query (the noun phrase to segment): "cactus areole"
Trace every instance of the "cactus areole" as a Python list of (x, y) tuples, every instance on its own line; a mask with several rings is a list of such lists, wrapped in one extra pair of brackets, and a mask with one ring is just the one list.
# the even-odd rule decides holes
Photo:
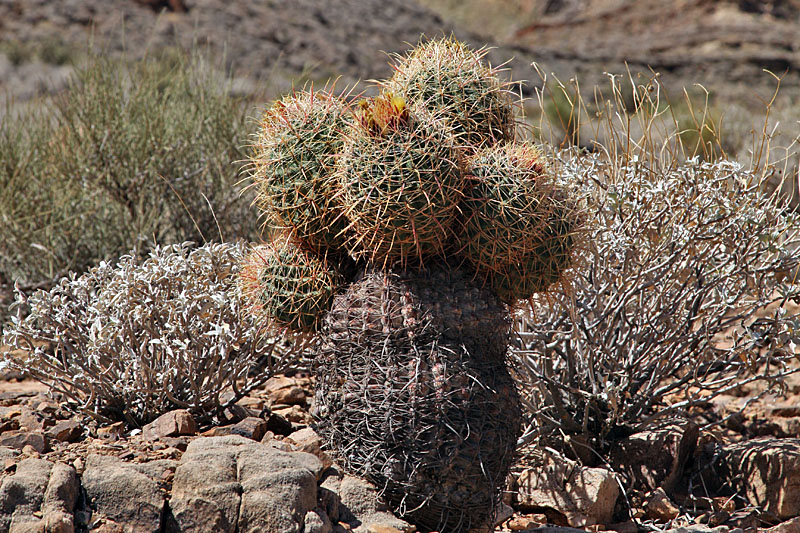
[(277, 232), (269, 243), (254, 247), (241, 271), (239, 286), (249, 300), (251, 312), (264, 323), (317, 337), (315, 420), (329, 452), (343, 469), (374, 482), (392, 509), (423, 531), (463, 532), (492, 524), (521, 430), (522, 410), (516, 388), (506, 365), (512, 306), (562, 280), (571, 263), (580, 219), (568, 191), (557, 185), (538, 151), (528, 143), (514, 141), (513, 109), (506, 86), (483, 60), (484, 54), (450, 38), (423, 43), (405, 57), (398, 57), (393, 78), (381, 83), (383, 94), (355, 102), (328, 93), (302, 92), (285, 97), (266, 112), (251, 161), (252, 178), (261, 195), (261, 216), (274, 223)]

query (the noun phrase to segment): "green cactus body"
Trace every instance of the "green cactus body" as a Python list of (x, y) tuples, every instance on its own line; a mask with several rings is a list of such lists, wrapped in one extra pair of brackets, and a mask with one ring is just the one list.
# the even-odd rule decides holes
[(563, 199), (564, 195), (548, 176), (539, 152), (531, 145), (519, 143), (507, 143), (479, 152), (469, 163), (467, 172), (473, 184), (461, 207), (463, 217), (458, 232), (460, 254), (476, 269), (478, 276), (488, 281), (505, 302), (512, 303), (543, 291), (560, 279), (563, 271), (569, 267), (575, 232), (578, 224), (577, 212), (573, 204)]
[(345, 278), (333, 263), (299, 247), (292, 239), (285, 235), (279, 235), (276, 239), (264, 245), (256, 246), (246, 258), (240, 274), (240, 289), (250, 305), (251, 313), (265, 323), (297, 333), (313, 333), (317, 328), (321, 319), (330, 308), (335, 294), (345, 283)]
[(400, 101), (395, 105), (386, 104), (392, 96), (386, 95), (364, 104), (359, 121), (349, 131), (342, 156), (339, 160), (338, 178), (343, 209), (350, 224), (349, 230), (352, 235), (347, 244), (351, 255), (381, 265), (421, 263), (424, 258), (441, 254), (451, 234), (451, 228), (465, 183), (462, 175), (459, 155), (449, 131), (442, 122), (425, 113), (409, 114)]
[(326, 91), (296, 93), (279, 101), (263, 115), (252, 161), (252, 179), (258, 188), (259, 202), (271, 224), (290, 229), (304, 246), (322, 253), (333, 252), (343, 248), (345, 224), (340, 209), (333, 200), (335, 183), (331, 178), (335, 166), (334, 159), (342, 149), (343, 132), (348, 125), (348, 115), (341, 100)]
[(459, 143), (468, 151), (475, 151), (499, 142), (511, 140), (514, 136), (513, 111), (507, 89), (492, 69), (483, 64), (484, 51), (475, 51), (465, 44), (452, 39), (445, 38), (421, 44), (406, 57), (398, 58), (395, 67), (397, 73), (386, 83), (387, 89), (405, 98), (413, 109), (423, 108), (432, 113), (440, 113), (451, 122)]

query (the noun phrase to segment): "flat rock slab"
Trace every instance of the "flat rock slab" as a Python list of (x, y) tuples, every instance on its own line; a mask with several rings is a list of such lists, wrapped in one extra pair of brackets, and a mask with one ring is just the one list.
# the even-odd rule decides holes
[(588, 468), (566, 459), (558, 460), (548, 456), (542, 466), (525, 469), (517, 479), (517, 487), (516, 502), (521, 510), (540, 510), (544, 508), (552, 509), (563, 515), (570, 526), (581, 527), (598, 524), (607, 524), (611, 521), (620, 491), (614, 472), (601, 468)]
[(299, 533), (303, 531), (305, 517), (317, 506), (317, 482), (323, 471), (323, 464), (313, 455), (300, 452), (289, 452), (236, 435), (199, 438), (189, 444), (175, 473), (170, 504), (172, 518), (167, 526), (167, 531), (196, 532), (206, 531), (225, 532)]
[(800, 439), (787, 439), (763, 438), (745, 441), (724, 448), (725, 463), (728, 476), (733, 480), (739, 491), (753, 505), (758, 506), (781, 521), (800, 515)]
[(76, 472), (72, 467), (61, 463), (53, 463), (42, 459), (28, 458), (18, 463), (14, 474), (5, 478), (0, 486), (0, 531), (14, 531), (25, 532), (29, 531), (66, 532), (74, 530), (73, 514), (79, 493), (79, 484)]
[(90, 506), (95, 512), (119, 524), (124, 524), (125, 532), (153, 532), (160, 531), (166, 496), (164, 481), (176, 468), (178, 462), (170, 460), (160, 460), (143, 463), (129, 463), (115, 456), (88, 455), (82, 479), (82, 483), (88, 497)]

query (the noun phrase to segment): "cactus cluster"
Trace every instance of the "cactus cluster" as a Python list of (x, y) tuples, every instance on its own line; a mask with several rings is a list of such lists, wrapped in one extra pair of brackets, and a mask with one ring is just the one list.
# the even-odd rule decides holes
[(510, 307), (561, 280), (570, 263), (580, 219), (567, 191), (557, 187), (538, 151), (528, 143), (515, 141), (513, 108), (507, 87), (492, 68), (482, 63), (486, 53), (449, 38), (424, 43), (395, 63), (395, 77), (380, 83), (381, 93), (371, 98), (339, 97), (329, 92), (302, 91), (280, 100), (265, 115), (252, 158), (253, 180), (260, 193), (262, 216), (278, 229), (271, 242), (255, 247), (241, 270), (240, 286), (254, 314), (266, 322), (298, 333), (318, 335), (315, 408), (319, 431), (343, 467), (376, 483), (393, 509), (425, 530), (466, 531), (490, 522), (513, 457), (521, 421), (520, 401), (505, 363), (510, 331)]

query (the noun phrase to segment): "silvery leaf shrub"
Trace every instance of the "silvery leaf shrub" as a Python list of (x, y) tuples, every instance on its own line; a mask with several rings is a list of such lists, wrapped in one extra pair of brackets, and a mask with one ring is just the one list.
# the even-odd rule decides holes
[(123, 256), (115, 266), (104, 261), (82, 275), (65, 277), (48, 292), (40, 290), (29, 296), (17, 294), (18, 316), (3, 337), (3, 343), (18, 350), (7, 352), (4, 365), (24, 371), (66, 396), (76, 407), (104, 421), (123, 420), (130, 425), (141, 425), (174, 408), (186, 408), (201, 421), (208, 421), (276, 372), (285, 371), (298, 361), (300, 346), (278, 336), (268, 334), (245, 312), (234, 281), (244, 249), (244, 244), (211, 244), (195, 249), (186, 244), (155, 248), (145, 260), (137, 261), (134, 254)]
[(800, 342), (800, 321), (797, 314), (800, 285), (796, 284), (800, 217), (774, 196), (764, 194), (759, 178), (731, 161), (711, 163), (694, 159), (662, 166), (634, 158), (614, 163), (600, 155), (578, 156), (563, 153), (554, 161), (562, 175), (585, 193), (585, 215), (590, 227), (568, 289), (535, 301), (532, 310), (517, 313), (520, 348), (512, 352), (533, 420), (522, 440), (541, 443), (585, 457), (600, 457), (613, 441), (673, 417), (685, 416), (692, 406), (707, 406), (714, 396), (733, 393), (744, 384), (762, 380), (761, 391), (781, 386), (783, 377), (797, 369), (795, 349)]

